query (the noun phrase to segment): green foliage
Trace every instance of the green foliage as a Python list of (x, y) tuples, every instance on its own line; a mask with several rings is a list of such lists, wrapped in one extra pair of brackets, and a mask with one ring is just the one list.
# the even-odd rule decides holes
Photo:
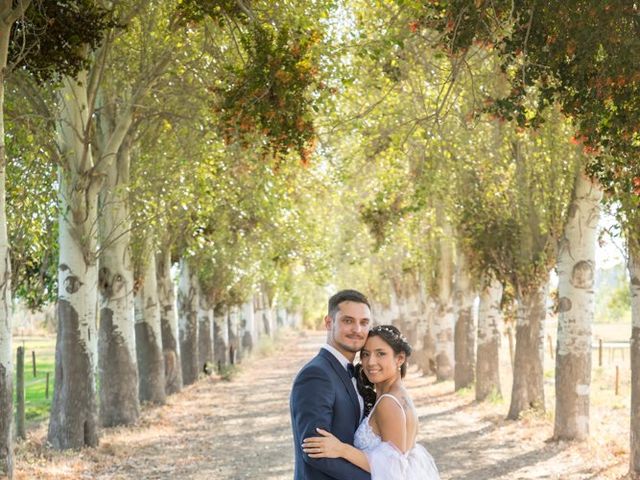
[(276, 156), (284, 156), (292, 149), (299, 154), (304, 164), (308, 163), (314, 146), (314, 130), (310, 115), (315, 103), (308, 90), (316, 83), (317, 69), (313, 48), (320, 39), (318, 31), (290, 30), (284, 26), (276, 30), (270, 25), (255, 25), (243, 35), (242, 42), (248, 58), (244, 65), (231, 69), (229, 77), (224, 78), (221, 85), (212, 89), (221, 99), (215, 109), (222, 125), (224, 138), (229, 143), (239, 139), (248, 148), (257, 134), (266, 151)]
[(94, 0), (34, 0), (26, 12), (25, 16), (17, 21), (12, 33), (9, 56), (20, 67), (28, 70), (41, 83), (67, 75), (73, 78), (80, 70), (89, 68), (89, 59), (86, 50), (92, 50), (98, 47), (108, 29), (116, 26), (110, 11), (102, 7)]
[(588, 166), (589, 172), (598, 177), (607, 190), (618, 184), (626, 191), (640, 194), (640, 165), (637, 161), (640, 150), (640, 105), (637, 100), (640, 92), (640, 13), (638, 5), (624, 0), (602, 2), (590, 0), (574, 0), (566, 2), (545, 2), (525, 1), (514, 4), (510, 1), (486, 2), (446, 1), (433, 3), (422, 10), (421, 25), (433, 27), (442, 33), (441, 44), (453, 55), (463, 55), (477, 42), (500, 53), (502, 71), (507, 75), (511, 88), (507, 96), (498, 96), (489, 108), (508, 119), (514, 118), (520, 125), (537, 127), (543, 119), (541, 112), (557, 101), (566, 115), (573, 119), (578, 130), (575, 142), (585, 145), (585, 150), (593, 155)]
[(620, 264), (610, 269), (600, 271), (600, 275), (605, 277), (600, 280), (597, 285), (595, 303), (595, 317), (598, 322), (605, 323), (614, 322), (612, 323), (626, 322), (630, 321), (631, 315), (631, 293), (629, 285), (629, 280), (624, 264)]
[(57, 180), (56, 166), (51, 160), (50, 151), (44, 147), (47, 141), (47, 121), (32, 112), (28, 103), (18, 95), (16, 90), (9, 87), (10, 96), (5, 104), (5, 118), (7, 129), (10, 133), (6, 138), (7, 174), (6, 189), (8, 235), (11, 248), (12, 286), (13, 294), (25, 301), (29, 309), (36, 309), (55, 298), (57, 290), (57, 263), (58, 253), (57, 234), (57, 196), (55, 191)]
[[(177, 10), (181, 17), (187, 22), (198, 22), (210, 17), (221, 26), (228, 19), (244, 21), (248, 20), (247, 13), (247, 8), (243, 9), (236, 0), (179, 0)], [(247, 6), (250, 6), (250, 2), (246, 1)]]

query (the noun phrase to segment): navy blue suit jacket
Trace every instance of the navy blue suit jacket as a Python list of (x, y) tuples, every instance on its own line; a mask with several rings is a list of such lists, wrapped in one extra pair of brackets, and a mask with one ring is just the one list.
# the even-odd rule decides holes
[(323, 348), (298, 374), (294, 381), (290, 399), (290, 406), (294, 440), (295, 456), (295, 469), (294, 480), (370, 480), (370, 474), (342, 458), (325, 458), (317, 459), (311, 458), (302, 451), (301, 445), (304, 438), (318, 436), (315, 428), (321, 428), (330, 432), (343, 442), (353, 444), (355, 432), (359, 424), (360, 410), (358, 399), (349, 374), (332, 353)]

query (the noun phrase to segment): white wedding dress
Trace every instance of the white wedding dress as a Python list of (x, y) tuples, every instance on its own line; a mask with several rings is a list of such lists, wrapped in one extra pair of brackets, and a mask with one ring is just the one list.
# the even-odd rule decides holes
[(390, 397), (399, 404), (404, 412), (400, 403), (393, 395), (384, 394), (376, 402), (368, 416), (364, 418), (355, 433), (354, 446), (364, 452), (368, 459), (370, 466), (372, 480), (440, 480), (439, 474), (433, 458), (422, 445), (416, 443), (414, 447), (403, 454), (395, 445), (389, 442), (383, 442), (381, 437), (374, 432), (369, 424), (369, 420), (377, 405), (383, 397)]

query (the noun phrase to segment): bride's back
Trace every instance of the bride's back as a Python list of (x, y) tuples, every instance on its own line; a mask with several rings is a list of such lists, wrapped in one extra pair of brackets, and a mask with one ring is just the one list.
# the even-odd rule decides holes
[(381, 417), (392, 418), (395, 409), (395, 414), (400, 413), (398, 420), (404, 421), (404, 445), (394, 445), (404, 452), (411, 450), (415, 445), (419, 425), (417, 413), (412, 401), (407, 393), (402, 387), (380, 396), (373, 408), (371, 417), (372, 423), (372, 430), (383, 439), (396, 438), (399, 432), (396, 429), (401, 425), (382, 421)]

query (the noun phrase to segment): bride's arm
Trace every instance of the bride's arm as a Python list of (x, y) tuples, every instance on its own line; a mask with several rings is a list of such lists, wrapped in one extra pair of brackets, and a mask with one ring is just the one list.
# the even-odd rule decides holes
[(310, 458), (342, 458), (370, 473), (370, 466), (367, 458), (364, 452), (348, 444), (342, 442), (329, 432), (319, 428), (315, 430), (322, 436), (318, 437), (312, 437), (304, 439), (303, 444), (303, 451), (308, 454)]

